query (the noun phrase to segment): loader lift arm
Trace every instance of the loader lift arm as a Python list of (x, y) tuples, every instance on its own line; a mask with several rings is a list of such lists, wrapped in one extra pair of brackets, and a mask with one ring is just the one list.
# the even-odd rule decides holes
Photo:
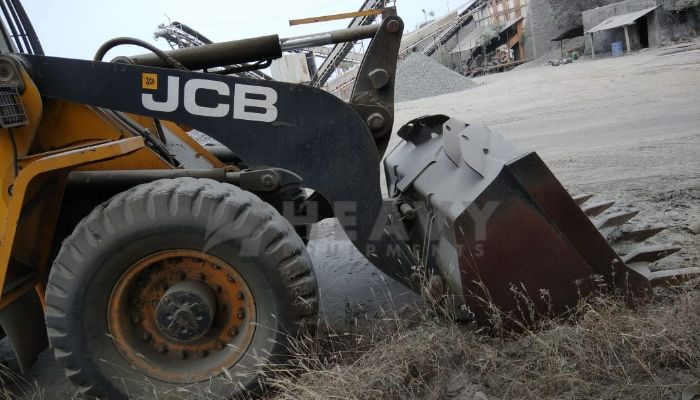
[[(357, 248), (376, 265), (397, 265), (397, 262), (384, 262), (376, 255), (388, 253), (379, 249), (391, 243), (378, 220), (382, 220), (383, 208), (379, 180), (379, 167), (381, 156), (386, 148), (393, 123), (394, 80), (397, 54), (403, 27), (402, 19), (390, 15), (377, 27), (359, 32), (376, 32), (361, 68), (350, 105), (322, 90), (309, 86), (210, 74), (122, 63), (104, 63), (30, 55), (19, 56), (27, 68), (42, 96), (171, 121), (204, 132), (236, 153), (249, 165), (264, 165), (289, 170), (302, 177), (304, 186), (316, 190), (332, 206), (344, 229)], [(158, 64), (156, 58), (135, 57), (136, 61)], [(399, 276), (398, 271), (386, 270), (391, 276)], [(239, 61), (244, 63), (245, 55), (238, 55)], [(200, 47), (180, 51), (204, 49)]]

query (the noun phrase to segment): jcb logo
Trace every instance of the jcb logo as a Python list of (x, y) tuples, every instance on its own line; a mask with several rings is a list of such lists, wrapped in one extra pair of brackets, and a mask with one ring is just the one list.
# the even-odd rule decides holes
[[(241, 84), (235, 84), (232, 96), (230, 86), (224, 82), (204, 79), (191, 79), (186, 81), (182, 93), (182, 103), (186, 111), (194, 115), (209, 117), (224, 117), (229, 115), (232, 106), (234, 119), (264, 122), (272, 122), (276, 120), (278, 115), (276, 104), (278, 97), (277, 92), (270, 87)], [(160, 112), (171, 112), (176, 111), (180, 103), (180, 77), (167, 76), (167, 93), (164, 101), (155, 101), (153, 93), (142, 93), (142, 104), (147, 109)], [(217, 102), (204, 104), (198, 102), (197, 93), (206, 91), (215, 92), (218, 96), (232, 99), (231, 104), (217, 100)], [(148, 90), (158, 89), (158, 76), (154, 74), (144, 74), (142, 78), (142, 88)], [(149, 85), (145, 85), (147, 77)]]

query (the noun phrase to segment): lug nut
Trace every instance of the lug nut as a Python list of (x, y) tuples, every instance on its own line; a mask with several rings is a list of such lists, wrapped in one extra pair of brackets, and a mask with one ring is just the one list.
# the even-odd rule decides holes
[(239, 331), (238, 327), (232, 327), (229, 332), (229, 336), (234, 337), (238, 335)]
[(139, 324), (141, 320), (140, 321), (140, 317), (136, 316), (132, 316), (131, 319), (132, 324), (137, 325), (135, 324)]
[(239, 291), (236, 295), (237, 299), (241, 300), (245, 297), (244, 296), (243, 292)]
[(219, 350), (223, 349), (225, 345), (221, 340), (217, 340), (215, 345), (218, 350)]
[(220, 293), (222, 292), (222, 288), (221, 286), (217, 284), (218, 285), (214, 285), (214, 289), (216, 293)]
[(146, 342), (150, 340), (151, 336), (150, 333), (144, 331), (141, 337), (142, 341)]
[(229, 274), (227, 274), (227, 281), (230, 283), (235, 283), (235, 279)]
[(208, 356), (208, 352), (205, 350), (201, 350), (199, 353), (199, 357), (202, 358), (204, 358)]
[(206, 279), (206, 275), (203, 272), (199, 272), (201, 273), (198, 273), (197, 278), (198, 280), (202, 281)]
[(240, 319), (244, 319), (245, 315), (245, 312), (243, 308), (239, 308), (238, 312), (237, 313), (237, 317)]
[(163, 354), (167, 352), (168, 350), (167, 346), (162, 344), (158, 347), (158, 352), (161, 354)]

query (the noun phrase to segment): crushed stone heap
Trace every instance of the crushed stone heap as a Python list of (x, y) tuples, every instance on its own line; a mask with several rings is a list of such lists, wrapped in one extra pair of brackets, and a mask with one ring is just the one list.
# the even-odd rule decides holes
[(398, 65), (397, 69), (396, 84), (396, 92), (395, 101), (400, 102), (413, 100), (466, 90), (475, 86), (475, 83), (468, 78), (440, 64), (431, 58), (418, 53), (412, 53)]

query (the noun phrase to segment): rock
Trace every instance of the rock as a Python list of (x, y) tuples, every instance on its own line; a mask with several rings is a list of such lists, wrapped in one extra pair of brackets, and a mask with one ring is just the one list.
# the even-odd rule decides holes
[(506, 384), (506, 383), (504, 378), (496, 374), (488, 374), (485, 378), (485, 384), (487, 388), (489, 388), (494, 389), (499, 388)]
[(489, 398), (484, 392), (478, 391), (473, 395), (473, 400), (489, 400)]
[(465, 384), (464, 382), (459, 382), (451, 381), (447, 386), (446, 391), (446, 395), (448, 398), (452, 398), (456, 397), (460, 395), (464, 392)]
[(700, 398), (700, 381), (698, 381), (693, 384), (686, 387), (683, 391), (681, 396), (681, 400), (693, 400), (699, 398)]
[(690, 225), (690, 230), (695, 234), (700, 234), (700, 221), (698, 221), (693, 224)]
[(466, 375), (460, 374), (456, 374), (451, 377), (446, 384), (445, 391), (446, 398), (453, 400), (494, 400), (485, 397), (484, 390), (486, 390), (483, 385), (477, 384), (469, 383), (469, 379)]

